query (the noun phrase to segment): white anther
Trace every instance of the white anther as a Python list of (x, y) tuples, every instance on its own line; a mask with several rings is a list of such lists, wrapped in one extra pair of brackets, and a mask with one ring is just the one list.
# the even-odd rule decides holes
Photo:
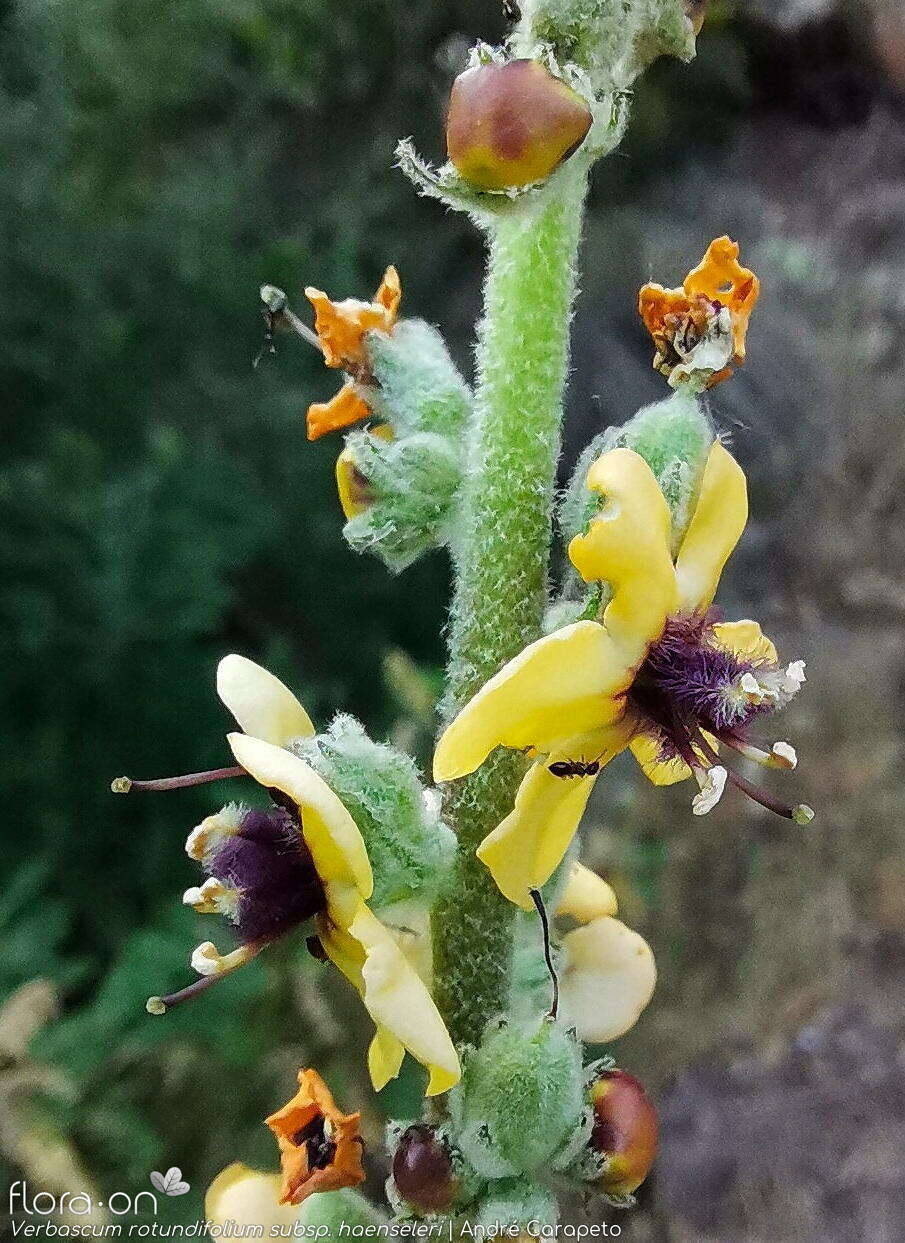
[(241, 946), (225, 955), (221, 955), (212, 942), (204, 942), (195, 949), (191, 957), (191, 966), (200, 976), (211, 976), (224, 974), (237, 968), (254, 958), (259, 951), (260, 946)]
[(791, 769), (796, 768), (798, 760), (795, 748), (789, 743), (785, 741), (780, 741), (773, 744), (771, 750), (771, 754), (777, 763), (776, 766)]
[(707, 770), (695, 769), (695, 776), (700, 787), (700, 793), (693, 798), (692, 803), (693, 814), (700, 816), (708, 814), (719, 801), (726, 786), (728, 775), (726, 768), (721, 765), (716, 765)]
[(796, 660), (788, 665), (785, 671), (785, 675), (783, 687), (787, 694), (794, 695), (806, 680), (805, 673), (805, 662), (802, 660)]

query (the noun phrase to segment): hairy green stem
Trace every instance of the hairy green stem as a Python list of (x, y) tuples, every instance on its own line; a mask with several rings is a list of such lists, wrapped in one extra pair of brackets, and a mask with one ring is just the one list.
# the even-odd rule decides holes
[[(541, 206), (531, 212), (503, 217), (493, 223), (483, 317), (478, 333), (476, 397), (463, 502), (463, 524), (456, 552), (456, 581), (452, 612), (446, 714), (451, 717), (501, 666), (539, 636), (546, 597), (556, 465), (559, 456), (563, 390), (567, 368), (571, 309), (576, 287), (575, 259), (579, 242), (587, 173), (582, 160), (562, 170)], [(488, 871), (474, 856), (479, 842), (510, 812), (525, 763), (521, 755), (498, 751), (475, 773), (447, 787), (445, 809), (459, 840), (455, 874), (434, 915), (435, 986), (438, 1003), (455, 1042), (478, 1044), (486, 1020), (507, 1007), (515, 908), (500, 895)]]

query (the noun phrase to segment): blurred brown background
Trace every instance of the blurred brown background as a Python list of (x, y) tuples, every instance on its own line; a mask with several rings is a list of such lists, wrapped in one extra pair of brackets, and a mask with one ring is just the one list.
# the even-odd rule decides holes
[[(262, 660), (297, 688), (320, 722), (339, 707), (428, 753), (448, 574), (440, 555), (393, 580), (342, 546), (329, 445), (303, 442), (302, 412), (334, 384), (292, 341), (256, 372), (258, 283), (270, 279), (299, 297), (309, 281), (339, 295), (368, 293), (388, 261), (400, 264), (407, 312), (438, 322), (465, 368), (480, 297), (481, 241), (466, 222), (415, 196), (391, 166), (394, 139), (411, 132), (425, 153), (440, 157), (444, 96), (471, 40), (504, 32), (496, 2), (97, 0), (90, 5), (0, 2), (0, 220), (4, 235), (0, 339), (6, 451), (0, 473), (0, 607), (4, 894), (0, 904), (0, 1170), (38, 1190), (141, 1190), (151, 1169), (180, 1165), (194, 1191), (160, 1211), (192, 1221), (206, 1180), (234, 1158), (271, 1165), (275, 1155), (259, 1120), (289, 1094), (297, 1064), (317, 1063), (378, 1140), (382, 1116), (416, 1109), (414, 1085), (403, 1080), (374, 1101), (360, 1066), (365, 1030), (355, 999), (296, 946), (284, 946), (189, 1009), (156, 1024), (143, 1014), (143, 998), (188, 979), (187, 951), (212, 929), (177, 905), (192, 876), (181, 841), (211, 805), (206, 790), (116, 802), (106, 792), (110, 776), (185, 771), (226, 762), (211, 673), (230, 648)], [(714, 4), (693, 66), (660, 63), (638, 87), (627, 143), (595, 173), (577, 317), (564, 475), (590, 436), (663, 392), (633, 305), (645, 279), (676, 284), (714, 235), (731, 233), (764, 284), (744, 369), (712, 395), (713, 414), (751, 477), (753, 521), (723, 580), (726, 613), (757, 616), (788, 657), (808, 660), (808, 683), (782, 727), (799, 749), (799, 771), (780, 780), (819, 812), (811, 828), (791, 827), (730, 796), (708, 819), (691, 818), (686, 789), (652, 790), (628, 764), (608, 770), (588, 819), (587, 856), (618, 888), (626, 919), (644, 931), (657, 951), (661, 982), (651, 1008), (613, 1053), (651, 1085), (663, 1117), (662, 1157), (637, 1211), (618, 1220), (634, 1243), (898, 1240), (905, 1236), (905, 1063), (901, 998), (905, 943), (905, 855), (902, 844), (905, 570), (905, 13), (899, 0)]]

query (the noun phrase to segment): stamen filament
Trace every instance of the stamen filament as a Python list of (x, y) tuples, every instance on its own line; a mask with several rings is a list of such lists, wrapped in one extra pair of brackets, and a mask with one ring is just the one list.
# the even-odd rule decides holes
[(246, 770), (238, 765), (166, 778), (144, 780), (132, 779), (126, 776), (118, 777), (111, 782), (111, 792), (125, 795), (133, 790), (144, 791), (165, 791), (195, 786), (211, 782), (245, 776)]
[(743, 756), (764, 767), (788, 770), (795, 769), (797, 762), (797, 758), (794, 748), (787, 742), (776, 742), (769, 751), (738, 739), (729, 734), (721, 734), (717, 735), (722, 743)]
[(240, 947), (229, 954), (219, 958), (216, 968), (206, 974), (202, 974), (188, 986), (169, 995), (149, 997), (146, 1003), (147, 1013), (154, 1015), (161, 1015), (173, 1008), (191, 1000), (220, 980), (225, 978), (254, 958), (264, 948), (265, 942)]
[[(726, 768), (728, 780), (755, 802), (778, 815), (800, 824), (810, 823), (814, 815), (812, 809), (803, 804), (792, 806), (784, 803), (739, 775), (734, 770)], [(694, 737), (695, 745), (699, 747), (703, 754), (719, 764), (719, 758), (699, 730)]]

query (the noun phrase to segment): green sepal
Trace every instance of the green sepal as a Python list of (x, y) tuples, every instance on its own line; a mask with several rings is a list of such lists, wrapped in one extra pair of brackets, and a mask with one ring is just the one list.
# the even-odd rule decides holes
[(455, 849), (455, 836), (439, 817), (438, 801), (424, 789), (413, 761), (395, 748), (372, 741), (354, 718), (340, 713), (326, 732), (309, 739), (294, 739), (291, 748), (317, 771), (343, 802), (362, 833), (374, 875), (374, 890), (371, 902), (376, 910), (413, 899), (425, 907), (430, 904), (450, 865)]

